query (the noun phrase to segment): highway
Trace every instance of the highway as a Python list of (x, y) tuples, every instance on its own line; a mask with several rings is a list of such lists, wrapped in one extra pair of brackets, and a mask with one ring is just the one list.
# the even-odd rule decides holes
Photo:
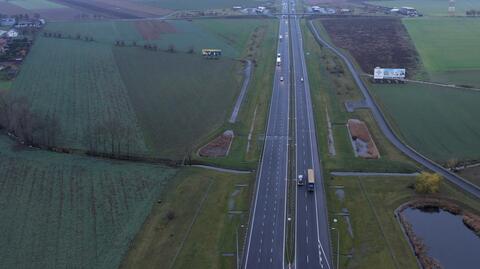
[(316, 136), (315, 125), (308, 78), (303, 48), (302, 32), (300, 26), (300, 18), (294, 14), (291, 18), (290, 32), (292, 42), (293, 80), (295, 99), (296, 163), (296, 175), (302, 175), (307, 181), (307, 169), (314, 169), (315, 175), (315, 188), (313, 192), (309, 192), (306, 185), (296, 187), (295, 254), (295, 268), (299, 269), (318, 268), (331, 269), (330, 232), (328, 222), (328, 215), (323, 179), (323, 172), (319, 157)]
[[(264, 145), (260, 167), (257, 178), (251, 216), (248, 230), (243, 264), (245, 268), (273, 268), (277, 269), (285, 267), (285, 243), (287, 178), (288, 164), (289, 120), (290, 71), (289, 50), (289, 43), (286, 36), (278, 41), (277, 51), (281, 56), (281, 65), (275, 67), (274, 81)], [(285, 35), (288, 31), (288, 19), (281, 17), (279, 24), (279, 35)], [(288, 8), (285, 0), (282, 9), (286, 12)]]
[(409, 157), (427, 168), (441, 175), (449, 181), (473, 196), (480, 199), (480, 188), (466, 180), (444, 168), (438, 164), (424, 156), (403, 142), (393, 131), (385, 118), (385, 117), (374, 100), (364, 82), (361, 80), (360, 75), (356, 70), (350, 59), (337, 49), (322, 38), (311, 21), (309, 21), (309, 26), (318, 42), (329, 49), (341, 58), (345, 62), (357, 85), (361, 91), (366, 101), (367, 106), (369, 107), (379, 127), (387, 139), (397, 148)]

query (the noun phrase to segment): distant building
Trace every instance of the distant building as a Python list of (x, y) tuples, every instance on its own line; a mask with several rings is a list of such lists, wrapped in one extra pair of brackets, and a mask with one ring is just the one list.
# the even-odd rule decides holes
[(15, 18), (3, 18), (1, 19), (0, 20), (0, 26), (11, 26), (15, 25), (16, 21)]
[(258, 6), (256, 9), (256, 12), (259, 13), (264, 13), (266, 11), (266, 7), (262, 6)]
[(418, 14), (417, 15), (417, 10), (415, 8), (411, 7), (401, 7), (398, 12), (399, 13), (403, 15), (410, 16), (417, 16)]
[(17, 35), (19, 35), (17, 31), (13, 29), (9, 30), (6, 34), (6, 37), (11, 38), (15, 38), (19, 36)]

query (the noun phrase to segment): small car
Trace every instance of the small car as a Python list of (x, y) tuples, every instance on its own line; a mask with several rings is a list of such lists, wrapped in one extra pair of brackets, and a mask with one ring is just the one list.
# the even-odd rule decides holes
[(301, 175), (298, 175), (297, 185), (299, 186), (303, 186), (304, 184), (304, 180), (303, 175), (299, 174)]
[(304, 82), (304, 78), (302, 76), (301, 81), (302, 82)]
[(284, 77), (282, 75), (280, 78), (280, 81), (284, 82), (282, 81), (284, 81)]

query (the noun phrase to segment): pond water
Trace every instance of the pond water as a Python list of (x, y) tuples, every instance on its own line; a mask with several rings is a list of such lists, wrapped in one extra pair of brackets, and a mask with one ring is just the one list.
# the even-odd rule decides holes
[(463, 224), (462, 217), (454, 215), (446, 211), (437, 208), (421, 209), (417, 209), (407, 208), (402, 212), (412, 227), (416, 235), (422, 238), (424, 243), (427, 247), (429, 256), (438, 260), (445, 269), (461, 268), (466, 269), (480, 268), (480, 237), (476, 235), (473, 231), (469, 229)]

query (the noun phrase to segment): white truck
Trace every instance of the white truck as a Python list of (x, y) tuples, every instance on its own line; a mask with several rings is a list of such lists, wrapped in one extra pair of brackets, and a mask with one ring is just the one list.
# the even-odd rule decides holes
[(276, 65), (279, 66), (281, 65), (281, 57), (279, 56), (277, 56), (276, 61)]

